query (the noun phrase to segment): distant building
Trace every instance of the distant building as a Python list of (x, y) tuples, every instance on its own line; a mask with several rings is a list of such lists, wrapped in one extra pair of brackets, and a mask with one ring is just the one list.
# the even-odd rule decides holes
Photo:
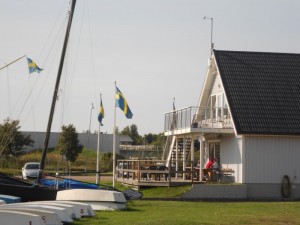
[[(39, 149), (43, 149), (46, 132), (38, 132), (22, 131), (21, 133), (25, 135), (30, 135), (31, 139), (35, 142), (33, 146), (27, 146), (25, 150), (28, 151)], [(78, 133), (78, 135), (79, 143), (85, 147), (97, 151), (98, 134), (92, 133), (88, 135), (88, 133)], [(101, 133), (100, 136), (100, 151), (103, 153), (112, 152), (113, 148), (113, 134), (105, 134)], [(132, 139), (129, 136), (125, 135), (117, 135), (116, 140), (116, 144), (117, 146), (121, 145), (128, 144), (127, 145), (132, 143)], [(57, 146), (60, 133), (58, 132), (51, 132), (50, 138), (49, 141), (48, 148), (54, 148)], [(120, 154), (119, 148), (117, 147), (116, 150), (116, 154)]]

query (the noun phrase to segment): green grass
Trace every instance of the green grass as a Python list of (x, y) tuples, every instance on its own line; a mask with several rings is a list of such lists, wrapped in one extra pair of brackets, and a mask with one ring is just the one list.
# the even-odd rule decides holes
[(192, 202), (170, 201), (148, 201), (140, 200), (138, 201), (129, 201), (126, 210), (118, 211), (105, 211), (97, 212), (96, 217), (92, 218), (84, 218), (73, 223), (76, 225), (81, 225), (85, 224), (94, 225), (98, 224), (105, 225), (115, 225), (119, 224), (126, 225), (182, 225), (205, 224), (261, 224), (265, 225), (284, 224), (300, 224), (299, 209), (300, 211), (300, 202)]
[[(6, 173), (13, 175), (21, 175), (21, 169), (26, 162), (39, 162), (41, 158), (42, 154), (42, 150), (38, 150), (33, 152), (20, 156), (16, 158), (11, 158), (3, 160), (0, 159), (0, 171)], [(96, 171), (96, 162), (97, 152), (93, 150), (88, 149), (87, 153), (88, 155), (88, 161), (86, 164), (86, 149), (83, 150), (79, 155), (76, 161), (71, 164), (71, 172), (81, 172), (85, 171), (86, 165), (88, 171)], [(62, 158), (58, 151), (54, 149), (49, 149), (47, 155), (45, 168), (45, 172), (50, 173), (54, 173), (58, 171), (60, 173), (64, 172), (66, 168), (66, 162), (62, 160)], [(100, 164), (102, 171), (107, 171), (107, 165), (105, 165), (105, 162), (109, 165), (113, 162), (108, 162), (106, 159), (106, 162), (101, 161)], [(100, 157), (103, 155), (101, 153)]]
[(187, 186), (173, 187), (157, 187), (145, 188), (140, 191), (143, 193), (143, 198), (175, 198), (180, 197), (180, 196), (191, 188), (191, 185), (185, 185)]

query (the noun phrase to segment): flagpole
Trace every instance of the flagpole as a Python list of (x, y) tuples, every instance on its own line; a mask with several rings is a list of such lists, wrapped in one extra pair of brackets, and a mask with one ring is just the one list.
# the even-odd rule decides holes
[(27, 56), (25, 55), (11, 62), (0, 68), (0, 70), (1, 70), (7, 67), (21, 59)]
[[(97, 156), (96, 173), (97, 171), (96, 176), (96, 184), (100, 184), (100, 179), (99, 168), (99, 164), (100, 148), (100, 132), (101, 124), (99, 120), (98, 134), (97, 149)], [(100, 94), (100, 107), (99, 107), (101, 111), (101, 92)]]
[(115, 100), (116, 96), (116, 80), (115, 82), (115, 93), (114, 100), (115, 98), (114, 114), (114, 120), (113, 137), (113, 188), (115, 188), (115, 173), (116, 163), (115, 159), (116, 161), (116, 155), (115, 157), (116, 151), (116, 98)]

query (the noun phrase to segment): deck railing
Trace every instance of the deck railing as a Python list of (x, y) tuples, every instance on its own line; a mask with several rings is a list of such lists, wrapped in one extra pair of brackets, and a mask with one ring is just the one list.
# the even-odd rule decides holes
[(176, 182), (184, 180), (192, 182), (197, 181), (199, 177), (198, 172), (194, 167), (188, 167), (183, 170), (182, 168), (176, 171), (174, 167), (170, 166), (165, 166), (166, 160), (136, 160), (132, 159), (130, 160), (118, 160), (116, 170), (116, 179), (121, 182), (132, 182), (132, 184), (139, 184), (142, 182), (165, 182), (170, 183), (172, 182), (172, 178), (176, 177)]
[[(190, 167), (179, 167), (176, 171), (175, 167), (170, 164), (166, 167), (165, 160), (130, 160), (117, 160), (116, 177), (115, 177), (117, 181), (131, 185), (144, 186), (171, 186), (175, 184), (178, 185), (179, 183), (183, 184), (189, 182), (191, 183), (196, 182), (200, 182), (200, 176), (202, 176), (202, 169), (193, 166), (193, 164), (191, 161)], [(234, 172), (232, 169), (224, 168), (223, 169), (219, 169), (217, 173), (213, 176), (211, 180), (205, 180), (211, 182), (215, 182), (230, 183), (234, 182)]]
[(191, 107), (180, 109), (165, 113), (165, 117), (164, 130), (165, 132), (170, 131), (181, 129), (194, 128), (233, 128), (232, 120), (227, 107)]

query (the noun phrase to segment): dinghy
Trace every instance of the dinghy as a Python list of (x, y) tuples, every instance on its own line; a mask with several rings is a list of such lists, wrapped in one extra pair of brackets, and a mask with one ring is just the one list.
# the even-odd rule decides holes
[[(84, 203), (80, 202), (66, 201), (56, 201), (56, 202), (65, 204), (72, 205), (75, 209), (76, 210), (80, 213), (81, 217), (92, 217), (96, 215), (91, 206), (91, 205)], [(46, 202), (48, 201), (43, 201)]]
[[(13, 203), (15, 204), (8, 204), (0, 206), (1, 212), (6, 210), (10, 210), (10, 208), (27, 208), (36, 210), (40, 210), (40, 209), (53, 212), (56, 213), (60, 221), (64, 223), (69, 223), (73, 222), (73, 218), (72, 220), (70, 213), (65, 208), (54, 206), (50, 206), (38, 204), (31, 203), (33, 204), (17, 203)], [(0, 221), (2, 221), (2, 217), (0, 217), (1, 219)], [(1, 222), (0, 225), (2, 225)], [(22, 223), (25, 224), (27, 223)], [(17, 224), (12, 224), (15, 225)], [(28, 222), (27, 224), (29, 224)], [(7, 223), (6, 225), (8, 225)]]
[(25, 208), (20, 208), (17, 207), (13, 208), (8, 208), (10, 209), (4, 208), (0, 208), (0, 214), (2, 210), (3, 211), (9, 211), (7, 210), (14, 212), (21, 212), (34, 214), (39, 215), (41, 216), (44, 224), (47, 225), (62, 225), (62, 223), (59, 218), (57, 214), (53, 212), (46, 210), (41, 209)]
[(109, 190), (104, 190), (98, 189), (100, 190), (84, 189), (69, 189), (71, 190), (66, 190), (58, 191), (57, 194), (56, 200), (61, 201), (61, 200), (66, 201), (72, 201), (81, 202), (85, 203), (90, 204), (93, 210), (118, 210), (125, 209), (126, 207), (126, 200), (123, 193), (121, 192)]
[(44, 223), (41, 216), (36, 214), (23, 212), (18, 212), (7, 210), (1, 210), (0, 212), (0, 216), (1, 220), (0, 221), (0, 225), (26, 225), (24, 224), (33, 225), (44, 225)]
[(51, 206), (63, 208), (66, 210), (72, 219), (80, 219), (81, 217), (80, 212), (77, 210), (72, 206), (68, 204), (64, 203), (62, 203), (54, 201), (47, 201), (49, 202), (43, 201), (37, 201), (33, 202), (26, 202), (22, 204), (27, 205), (36, 205), (47, 206)]

